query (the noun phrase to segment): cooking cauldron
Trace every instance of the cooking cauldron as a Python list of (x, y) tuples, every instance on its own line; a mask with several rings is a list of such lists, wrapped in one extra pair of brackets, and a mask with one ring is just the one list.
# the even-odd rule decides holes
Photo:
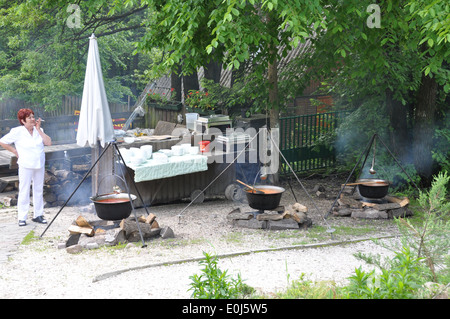
[[(130, 202), (128, 193), (110, 193), (112, 194), (107, 194), (90, 197), (91, 201), (95, 203), (94, 204), (98, 217), (104, 220), (119, 220), (127, 218), (130, 216), (132, 210), (132, 206)], [(136, 200), (136, 195), (130, 194), (132, 201)]]
[[(361, 196), (368, 198), (380, 199), (386, 196), (388, 192), (389, 188), (389, 181), (380, 179), (360, 179), (356, 182), (361, 183), (363, 183), (358, 185), (358, 189)], [(364, 184), (364, 182), (369, 182), (371, 183)]]
[(252, 208), (260, 210), (270, 210), (274, 209), (279, 206), (282, 194), (285, 190), (284, 188), (276, 186), (266, 185), (256, 185), (253, 187), (265, 193), (256, 193), (249, 189), (248, 188), (244, 189), (245, 190), (249, 205)]

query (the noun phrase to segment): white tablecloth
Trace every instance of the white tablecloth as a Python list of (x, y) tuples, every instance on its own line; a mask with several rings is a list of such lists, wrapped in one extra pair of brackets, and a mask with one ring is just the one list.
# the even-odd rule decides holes
[(135, 182), (139, 182), (152, 180), (165, 178), (180, 175), (203, 171), (207, 171), (207, 156), (203, 155), (185, 155), (181, 156), (168, 156), (169, 162), (165, 163), (161, 163), (154, 159), (150, 159), (137, 166), (127, 162), (127, 166), (134, 170), (134, 178)]

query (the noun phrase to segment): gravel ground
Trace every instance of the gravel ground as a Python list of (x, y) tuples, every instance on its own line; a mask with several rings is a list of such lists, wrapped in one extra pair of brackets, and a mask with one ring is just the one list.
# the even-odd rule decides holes
[[(389, 252), (370, 241), (349, 243), (348, 241), (371, 237), (396, 235), (396, 228), (391, 220), (358, 220), (342, 217), (329, 217), (325, 223), (324, 218), (335, 198), (323, 199), (314, 198), (318, 211), (302, 189), (297, 185), (293, 185), (297, 201), (309, 207), (308, 217), (312, 219), (314, 225), (307, 230), (269, 231), (232, 227), (226, 220), (227, 214), (239, 206), (243, 212), (251, 210), (247, 204), (228, 201), (220, 198), (208, 200), (201, 204), (191, 205), (178, 217), (188, 202), (150, 207), (150, 211), (155, 214), (160, 225), (172, 228), (176, 237), (172, 239), (155, 238), (147, 242), (147, 247), (142, 248), (140, 243), (132, 244), (119, 248), (105, 247), (84, 251), (78, 254), (68, 254), (65, 249), (57, 249), (57, 244), (68, 239), (67, 227), (80, 215), (92, 220), (96, 216), (83, 211), (82, 207), (65, 207), (41, 239), (33, 241), (27, 245), (21, 245), (11, 258), (0, 266), (0, 298), (154, 298), (167, 299), (190, 298), (189, 286), (190, 276), (201, 271), (197, 260), (177, 263), (177, 261), (202, 257), (204, 252), (219, 255), (246, 252), (233, 257), (220, 258), (219, 267), (235, 277), (239, 272), (246, 283), (267, 296), (286, 288), (291, 281), (299, 278), (302, 273), (309, 279), (317, 281), (330, 280), (343, 285), (358, 266), (373, 269), (354, 257), (357, 252), (370, 252), (388, 256)], [(309, 193), (318, 182), (325, 185), (328, 194), (337, 194), (336, 190), (341, 181), (315, 180), (303, 182)], [(16, 222), (16, 214), (14, 210), (0, 211), (0, 223)], [(287, 189), (280, 204), (289, 205), (296, 203), (288, 185), (284, 185)], [(60, 208), (47, 208), (45, 216), (51, 222)], [(47, 226), (38, 224), (34, 231), (39, 237)], [(120, 270), (128, 271), (106, 278), (101, 276)], [(326, 231), (328, 227), (337, 229), (332, 238)], [(138, 215), (145, 213), (144, 209), (137, 209)], [(162, 266), (157, 264), (175, 262)], [(345, 242), (338, 245), (327, 244)]]

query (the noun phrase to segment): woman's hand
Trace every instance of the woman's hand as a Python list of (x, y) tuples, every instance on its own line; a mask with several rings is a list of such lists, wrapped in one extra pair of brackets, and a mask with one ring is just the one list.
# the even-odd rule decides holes
[(36, 121), (36, 125), (35, 125), (38, 130), (40, 129), (41, 125), (41, 118), (38, 118)]
[(18, 153), (16, 149), (16, 148), (9, 144), (1, 143), (0, 141), (0, 146), (14, 154), (17, 158), (19, 157)]
[(42, 119), (40, 117), (37, 121), (36, 119), (36, 124), (35, 126), (38, 132), (41, 136), (43, 140), (43, 144), (46, 146), (48, 146), (52, 145), (52, 141), (50, 137), (43, 132), (40, 128)]

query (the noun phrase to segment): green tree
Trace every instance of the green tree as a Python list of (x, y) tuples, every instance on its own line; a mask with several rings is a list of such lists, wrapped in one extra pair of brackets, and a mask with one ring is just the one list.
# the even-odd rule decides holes
[(229, 68), (238, 69), (242, 63), (250, 60), (259, 79), (265, 82), (268, 89), (267, 102), (271, 111), (271, 126), (278, 126), (279, 107), (277, 61), (291, 49), (293, 45), (297, 45), (308, 37), (310, 32), (310, 25), (314, 23), (318, 24), (322, 23), (321, 7), (319, 2), (304, 1), (300, 2), (256, 1), (233, 0), (225, 2), (219, 0), (209, 1), (182, 1), (178, 0), (160, 1), (143, 1), (153, 13), (152, 19), (148, 19), (147, 32), (139, 45), (139, 49), (148, 50), (154, 47), (160, 48), (164, 53), (164, 61), (160, 68), (165, 71), (169, 68), (176, 68), (182, 61), (182, 73), (189, 73), (213, 60), (219, 61)]
[(44, 105), (48, 110), (59, 107), (62, 95), (81, 95), (83, 87), (89, 37), (93, 32), (98, 39), (106, 90), (110, 101), (118, 101), (126, 95), (138, 95), (142, 89), (142, 79), (145, 78), (144, 72), (152, 62), (149, 56), (144, 54), (132, 55), (135, 48), (133, 42), (142, 37), (141, 21), (146, 18), (145, 7), (115, 7), (112, 12), (108, 1), (76, 1), (79, 11), (79, 20), (75, 20), (75, 11), (70, 9), (71, 1), (47, 1), (25, 0), (6, 1), (2, 0), (0, 4), (0, 93), (2, 98), (14, 97)]
[[(444, 1), (434, 1), (428, 0), (418, 1), (386, 0), (377, 2), (378, 18), (372, 1), (341, 1), (335, 0), (324, 6), (325, 29), (321, 26), (317, 28), (317, 34), (312, 40), (313, 53), (298, 62), (303, 66), (307, 65), (311, 71), (305, 76), (305, 81), (312, 79), (328, 80), (335, 92), (341, 94), (348, 102), (358, 106), (375, 97), (380, 101), (378, 107), (380, 111), (385, 107), (390, 120), (391, 131), (390, 138), (391, 146), (401, 158), (412, 157), (416, 169), (419, 175), (429, 182), (432, 174), (432, 149), (436, 114), (448, 115), (448, 106), (445, 102), (446, 95), (450, 89), (450, 75), (449, 66), (450, 58), (448, 42), (450, 38), (449, 29), (449, 5)], [(374, 16), (379, 19), (379, 27), (372, 24)]]

